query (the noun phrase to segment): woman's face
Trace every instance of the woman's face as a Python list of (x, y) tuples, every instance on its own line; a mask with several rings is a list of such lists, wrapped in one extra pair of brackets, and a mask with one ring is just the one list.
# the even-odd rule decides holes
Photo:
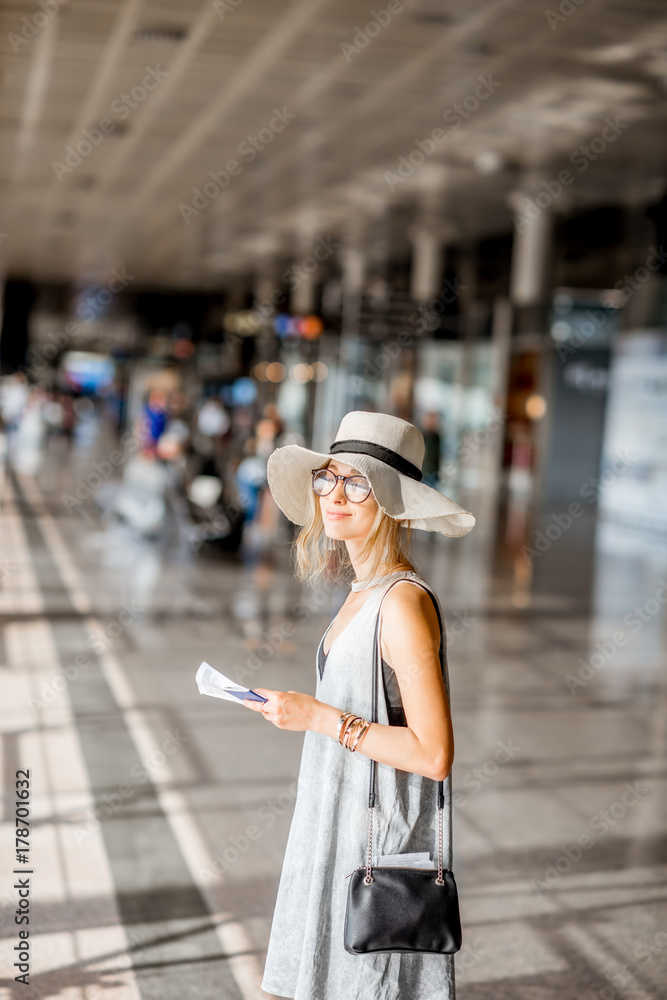
[[(348, 500), (344, 492), (344, 483), (340, 479), (329, 495), (318, 497), (325, 533), (329, 537), (343, 541), (355, 539), (366, 539), (377, 513), (378, 505), (372, 490), (364, 501), (355, 503)], [(350, 476), (363, 474), (352, 466), (331, 459), (326, 467), (337, 475)]]

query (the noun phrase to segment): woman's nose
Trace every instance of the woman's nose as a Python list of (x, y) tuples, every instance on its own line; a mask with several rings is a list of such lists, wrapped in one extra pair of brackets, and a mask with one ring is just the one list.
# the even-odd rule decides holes
[(343, 480), (337, 480), (335, 485), (331, 493), (332, 499), (341, 499), (345, 500), (347, 499), (344, 492), (344, 487), (345, 485)]

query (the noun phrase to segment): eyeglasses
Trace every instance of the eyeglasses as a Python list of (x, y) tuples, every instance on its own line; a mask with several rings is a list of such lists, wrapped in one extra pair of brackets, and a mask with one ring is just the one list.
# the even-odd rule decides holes
[(325, 496), (331, 493), (339, 479), (343, 481), (343, 489), (346, 497), (350, 502), (357, 503), (363, 502), (369, 495), (371, 491), (370, 482), (362, 475), (348, 476), (336, 475), (328, 469), (313, 469), (312, 474), (312, 488), (314, 493), (319, 496)]

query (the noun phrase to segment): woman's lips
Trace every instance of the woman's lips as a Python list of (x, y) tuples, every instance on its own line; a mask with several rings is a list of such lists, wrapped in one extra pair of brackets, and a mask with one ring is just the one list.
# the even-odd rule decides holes
[(325, 514), (326, 517), (333, 520), (341, 519), (351, 515), (347, 513), (326, 511)]

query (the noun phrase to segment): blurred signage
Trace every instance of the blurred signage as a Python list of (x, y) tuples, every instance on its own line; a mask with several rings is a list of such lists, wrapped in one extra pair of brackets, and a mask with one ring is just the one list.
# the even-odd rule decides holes
[(607, 291), (561, 290), (554, 296), (551, 319), (551, 334), (559, 356), (563, 361), (581, 349), (590, 350), (608, 347), (619, 330), (620, 319), (618, 294), (611, 290)]
[(300, 316), (293, 316), (285, 314), (280, 314), (274, 318), (273, 324), (275, 332), (282, 338), (292, 337), (296, 337), (308, 340), (313, 340), (318, 338), (323, 331), (323, 322), (320, 317), (314, 315)]
[(85, 352), (71, 351), (64, 354), (62, 361), (62, 369), (69, 387), (77, 392), (84, 392), (99, 393), (110, 387), (114, 379), (115, 369), (114, 363), (110, 357)]
[(667, 529), (667, 506), (665, 502), (667, 487), (667, 336), (663, 329), (634, 331), (623, 334), (616, 343), (611, 373), (604, 439), (602, 468), (599, 480), (595, 485), (600, 509), (610, 520), (664, 533)]
[(251, 336), (256, 334), (260, 329), (266, 325), (266, 320), (259, 314), (252, 310), (241, 310), (227, 313), (223, 316), (223, 327), (226, 332), (233, 333), (243, 336)]
[(255, 310), (241, 310), (225, 314), (223, 321), (223, 326), (226, 332), (236, 334), (240, 336), (254, 336), (262, 329), (272, 329), (281, 339), (294, 338), (309, 340), (317, 339), (323, 331), (324, 327), (322, 319), (316, 315), (301, 316), (286, 314), (279, 314), (267, 319)]

